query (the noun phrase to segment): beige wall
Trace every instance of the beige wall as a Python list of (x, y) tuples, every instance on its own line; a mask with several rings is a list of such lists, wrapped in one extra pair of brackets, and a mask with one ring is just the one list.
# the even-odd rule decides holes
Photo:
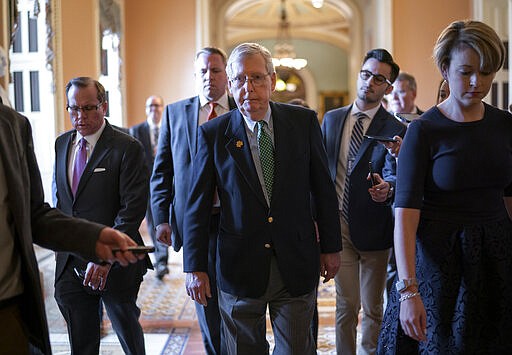
[(402, 70), (414, 75), (417, 81), (418, 91), (416, 102), (421, 109), (425, 110), (434, 105), (439, 82), (442, 77), (432, 59), (432, 50), (436, 40), (441, 31), (450, 23), (456, 20), (471, 18), (471, 0), (434, 0), (426, 1), (394, 0), (393, 19), (393, 35), (394, 57)]
[[(136, 0), (125, 0), (124, 5), (124, 35), (121, 39), (124, 53), (122, 53), (124, 69), (123, 83), (126, 88), (126, 127), (131, 126), (145, 119), (144, 106), (145, 100), (149, 95), (156, 94), (161, 95), (167, 103), (193, 95), (193, 62), (195, 51), (195, 1), (165, 0), (154, 0), (147, 2)], [(99, 48), (98, 10), (96, 1), (67, 0), (61, 1), (62, 41), (62, 89), (71, 78), (82, 75), (98, 78), (100, 74)], [(64, 127), (67, 131), (71, 126), (63, 107)]]
[[(89, 76), (94, 78), (98, 78), (100, 73), (99, 64), (99, 44), (98, 11), (95, 1), (72, 0), (64, 0), (60, 2), (61, 6), (61, 17), (62, 31), (60, 34), (62, 41), (62, 82), (60, 87), (63, 92), (64, 106), (66, 102), (64, 91), (65, 84), (71, 79), (78, 76)], [(64, 124), (64, 130), (71, 130), (71, 125), (64, 107), (61, 107)]]
[(149, 2), (137, 0), (125, 0), (125, 65), (126, 75), (125, 79), (126, 91), (127, 123), (128, 127), (145, 120), (144, 104), (147, 97), (153, 94), (162, 96), (166, 104), (184, 98), (194, 95), (193, 70), (193, 64), (195, 52), (195, 1), (169, 0), (153, 0)]

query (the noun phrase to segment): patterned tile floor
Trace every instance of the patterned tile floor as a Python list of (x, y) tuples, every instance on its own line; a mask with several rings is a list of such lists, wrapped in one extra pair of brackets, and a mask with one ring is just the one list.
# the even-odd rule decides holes
[[(161, 281), (156, 278), (153, 271), (148, 271), (141, 286), (138, 299), (138, 304), (142, 311), (140, 321), (144, 330), (147, 355), (168, 354), (177, 355), (186, 354), (204, 354), (203, 349), (197, 350), (198, 346), (191, 346), (191, 338), (200, 339), (200, 334), (195, 314), (195, 308), (193, 303), (186, 294), (182, 270), (181, 253), (170, 252), (169, 268), (171, 272)], [(36, 247), (40, 268), (43, 277), (46, 307), (50, 331), (52, 347), (54, 354), (61, 355), (70, 353), (65, 322), (60, 313), (53, 297), (54, 270), (55, 264), (53, 252)], [(318, 302), (319, 308), (319, 337), (318, 354), (335, 354), (334, 321), (335, 299), (335, 290), (334, 281), (320, 285)], [(104, 319), (104, 335), (101, 341), (100, 355), (115, 355), (123, 353), (116, 336), (109, 323), (108, 319)], [(270, 329), (267, 335), (272, 350), (272, 333)], [(145, 235), (144, 224), (140, 231)]]

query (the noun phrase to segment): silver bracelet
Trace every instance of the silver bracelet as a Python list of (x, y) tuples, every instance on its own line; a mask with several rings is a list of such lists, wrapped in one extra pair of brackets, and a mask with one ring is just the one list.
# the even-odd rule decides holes
[(412, 293), (407, 293), (400, 296), (399, 301), (399, 302), (403, 302), (404, 301), (421, 295), (420, 294), (419, 292), (414, 292)]

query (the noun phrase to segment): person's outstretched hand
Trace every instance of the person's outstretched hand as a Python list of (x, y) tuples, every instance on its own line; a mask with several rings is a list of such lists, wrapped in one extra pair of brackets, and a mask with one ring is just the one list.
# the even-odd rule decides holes
[[(111, 264), (117, 261), (123, 266), (126, 266), (130, 263), (134, 263), (145, 258), (145, 254), (141, 254), (135, 255), (131, 252), (126, 250), (129, 246), (137, 246), (136, 242), (132, 240), (129, 236), (119, 231), (109, 227), (107, 227), (101, 230), (100, 235), (96, 243), (96, 247), (95, 249), (97, 257), (102, 261)], [(122, 251), (115, 253), (111, 252), (113, 248), (118, 248)]]

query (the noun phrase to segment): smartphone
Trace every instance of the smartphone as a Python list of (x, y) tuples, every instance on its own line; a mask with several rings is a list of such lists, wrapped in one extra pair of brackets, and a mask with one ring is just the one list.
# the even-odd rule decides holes
[[(129, 247), (128, 246), (127, 251), (130, 251), (135, 254), (150, 253), (154, 252), (155, 251), (155, 247), (153, 246), (135, 246), (133, 247)], [(120, 248), (113, 248), (111, 252), (115, 253), (120, 251)]]
[(373, 174), (374, 173), (373, 170), (372, 163), (370, 160), (369, 165), (369, 172), (371, 184), (372, 187), (378, 184), (377, 183), (377, 182)]
[(382, 142), (397, 142), (397, 139), (392, 138), (394, 137), (382, 136), (378, 136), (364, 135), (364, 137), (368, 139), (377, 141)]

